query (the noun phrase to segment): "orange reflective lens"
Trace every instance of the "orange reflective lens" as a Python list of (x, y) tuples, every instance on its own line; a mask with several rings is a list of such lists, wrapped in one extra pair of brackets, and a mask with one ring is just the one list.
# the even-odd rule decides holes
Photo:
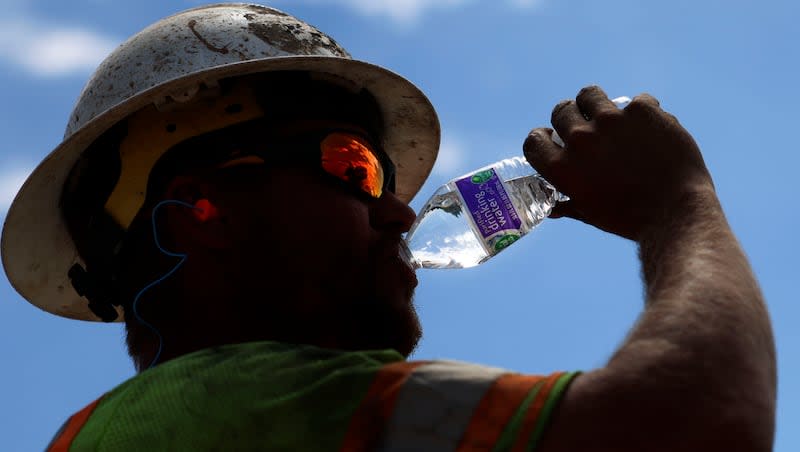
[(342, 132), (336, 132), (328, 135), (320, 144), (322, 154), (321, 159), (322, 167), (326, 172), (351, 184), (373, 197), (378, 198), (382, 195), (384, 184), (384, 173), (381, 163), (368, 142), (359, 136)]

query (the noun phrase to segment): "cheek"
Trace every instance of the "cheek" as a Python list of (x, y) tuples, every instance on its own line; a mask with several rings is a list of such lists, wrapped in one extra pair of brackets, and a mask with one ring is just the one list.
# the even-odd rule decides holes
[(347, 281), (368, 267), (371, 233), (365, 206), (357, 201), (331, 196), (324, 202), (311, 206), (285, 205), (273, 204), (274, 209), (261, 210), (256, 218), (256, 225), (252, 233), (261, 237), (256, 248), (272, 256), (271, 260), (290, 271), (303, 271), (306, 280), (313, 276), (317, 278), (331, 276)]
[(257, 265), (264, 268), (273, 265), (280, 268), (279, 275), (304, 283), (316, 283), (337, 284), (343, 289), (353, 287), (352, 280), (358, 281), (369, 268), (370, 241), (373, 234), (369, 220), (369, 209), (367, 204), (353, 196), (350, 191), (312, 171), (292, 168), (287, 168), (283, 171), (273, 171), (258, 190), (257, 203), (245, 202), (240, 206), (244, 210), (239, 233), (243, 253), (256, 257), (262, 255), (261, 262)]
[(329, 259), (331, 264), (339, 266), (339, 269), (329, 268), (328, 270), (352, 271), (367, 266), (369, 257), (371, 233), (365, 210), (362, 206), (346, 202), (331, 202), (325, 209), (321, 209), (309, 233), (314, 235), (314, 249), (321, 257)]
[(375, 270), (371, 252), (372, 229), (369, 224), (366, 206), (361, 201), (349, 199), (332, 202), (320, 212), (316, 251), (319, 257), (326, 262), (317, 268), (320, 273), (317, 277), (335, 293), (354, 299), (362, 299), (372, 291), (373, 274)]

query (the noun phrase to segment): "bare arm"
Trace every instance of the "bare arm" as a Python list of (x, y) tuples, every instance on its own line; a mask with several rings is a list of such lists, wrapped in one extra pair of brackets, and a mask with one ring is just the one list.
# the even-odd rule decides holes
[(566, 394), (539, 449), (543, 451), (631, 451), (722, 450), (771, 451), (774, 429), (776, 370), (774, 345), (769, 318), (760, 290), (744, 254), (726, 220), (697, 146), (675, 118), (663, 111), (653, 97), (639, 96), (624, 112), (616, 109), (599, 88), (583, 89), (575, 102), (561, 104), (554, 110), (553, 124), (567, 144), (567, 150), (554, 147), (546, 130), (535, 130), (525, 144), (526, 156), (538, 170), (573, 199), (556, 214), (570, 216), (638, 242), (646, 290), (645, 309), (636, 325), (605, 367), (579, 376)]

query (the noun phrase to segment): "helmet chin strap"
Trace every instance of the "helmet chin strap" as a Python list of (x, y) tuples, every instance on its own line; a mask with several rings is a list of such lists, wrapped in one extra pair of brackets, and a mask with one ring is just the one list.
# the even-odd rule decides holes
[(88, 272), (81, 264), (75, 263), (68, 272), (68, 277), (73, 287), (78, 295), (84, 297), (88, 300), (88, 308), (99, 318), (105, 322), (112, 322), (116, 320), (119, 315), (115, 307), (121, 305), (118, 294), (114, 288), (113, 284), (105, 278), (99, 278), (96, 274)]

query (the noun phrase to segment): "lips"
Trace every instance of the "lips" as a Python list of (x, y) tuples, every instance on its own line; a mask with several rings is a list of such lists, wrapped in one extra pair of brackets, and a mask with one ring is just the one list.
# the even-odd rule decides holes
[(407, 262), (400, 258), (399, 260), (403, 263), (402, 268), (408, 279), (411, 284), (412, 288), (416, 288), (418, 284), (418, 280), (414, 268)]
[(390, 253), (387, 257), (389, 261), (395, 262), (397, 267), (398, 273), (402, 275), (413, 288), (417, 287), (418, 281), (416, 275), (416, 269), (419, 268), (409, 249), (403, 240), (399, 240), (396, 244), (390, 248)]
[(405, 241), (406, 240), (400, 240), (398, 247), (398, 256), (412, 271), (417, 269), (421, 267), (419, 263), (413, 256)]
[(416, 269), (420, 268), (404, 241), (399, 237), (385, 237), (380, 243), (376, 243), (374, 250), (375, 254), (373, 262), (377, 269), (382, 267), (384, 270), (378, 272), (381, 284), (385, 286), (391, 281), (398, 283), (413, 290), (419, 284), (416, 275)]

